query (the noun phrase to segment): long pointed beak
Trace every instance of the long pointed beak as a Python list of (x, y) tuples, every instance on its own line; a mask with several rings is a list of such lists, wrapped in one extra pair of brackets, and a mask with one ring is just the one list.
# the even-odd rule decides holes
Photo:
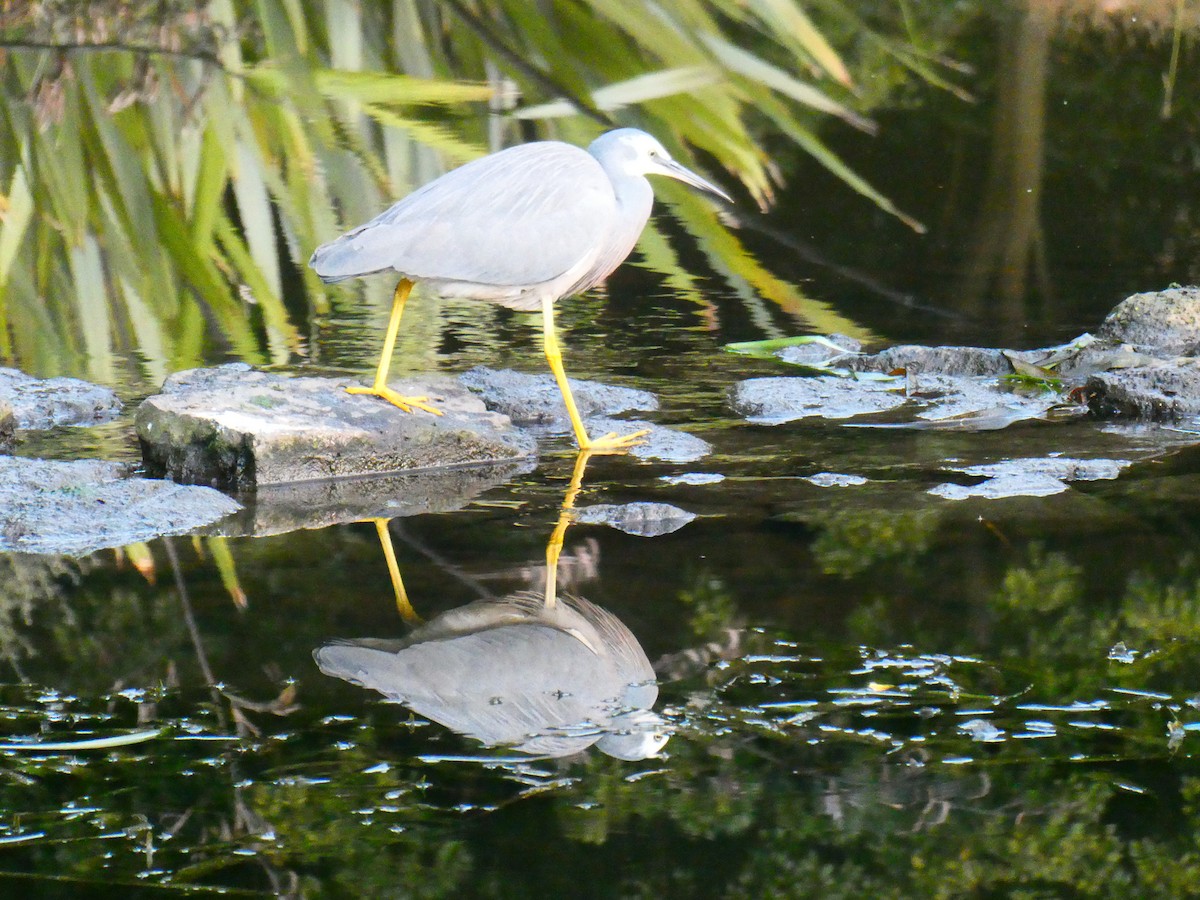
[(723, 190), (675, 161), (670, 159), (664, 159), (660, 158), (655, 161), (658, 167), (647, 174), (659, 174), (670, 177), (720, 197), (730, 204), (734, 203), (733, 199)]

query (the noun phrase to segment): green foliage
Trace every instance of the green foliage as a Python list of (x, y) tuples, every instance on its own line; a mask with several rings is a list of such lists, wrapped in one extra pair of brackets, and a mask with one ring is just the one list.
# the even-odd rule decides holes
[(695, 577), (691, 586), (680, 593), (679, 601), (689, 612), (689, 623), (691, 631), (697, 638), (712, 639), (737, 619), (738, 611), (733, 595), (721, 579), (709, 573), (699, 573)]
[(1122, 606), (1122, 621), (1135, 638), (1161, 645), (1174, 640), (1195, 641), (1200, 633), (1200, 578), (1195, 557), (1189, 556), (1180, 560), (1178, 574), (1172, 582), (1152, 577), (1147, 572), (1136, 573), (1131, 577)]
[(998, 602), (1016, 611), (1039, 615), (1063, 613), (1078, 605), (1082, 597), (1081, 569), (1061, 553), (1047, 553), (1043, 547), (1034, 544), (1029, 551), (1027, 564), (1010, 568), (1004, 576), (997, 598)]
[[(42, 374), (76, 373), (101, 381), (156, 385), (169, 373), (227, 354), (261, 365), (311, 355), (295, 293), (303, 288), (311, 314), (327, 311), (326, 290), (304, 264), (313, 247), (372, 215), (446, 166), (478, 156), (502, 135), (513, 141), (520, 120), (542, 122), (541, 134), (586, 143), (608, 122), (604, 109), (657, 134), (672, 151), (694, 166), (703, 153), (734, 176), (759, 204), (769, 204), (778, 174), (759, 135), (764, 120), (886, 209), (889, 201), (842, 166), (817, 135), (830, 116), (867, 130), (852, 71), (823, 30), (847, 15), (839, 3), (824, 2), (809, 12), (789, 2), (762, 0), (737, 6), (682, 0), (661, 4), (590, 2), (518, 3), (279, 3), (272, 0), (170, 0), (147, 11), (117, 0), (79, 4), (43, 0), (6, 15), (0, 43), (7, 61), (0, 104), (0, 358)], [(792, 311), (809, 313), (816, 326), (852, 328), (761, 267), (704, 201), (669, 186), (663, 194), (714, 266), (748, 299), (762, 295)], [(437, 309), (419, 304), (401, 339), (405, 358), (429, 365)], [(647, 261), (677, 281), (687, 278), (662, 234), (649, 233)], [(334, 290), (335, 303), (349, 290), (366, 290), (382, 318), (389, 285)], [(883, 38), (863, 21), (848, 31), (899, 48), (910, 39)], [(507, 110), (517, 101), (516, 118), (490, 119), (484, 109)]]
[(902, 567), (909, 566), (927, 552), (940, 520), (936, 510), (928, 509), (909, 513), (850, 512), (831, 515), (822, 522), (823, 527), (813, 545), (813, 552), (826, 574), (850, 577), (861, 574), (885, 562), (894, 561)]
[(1061, 379), (1052, 377), (1044, 377), (1021, 373), (1012, 373), (1001, 377), (1001, 381), (1011, 385), (1016, 388), (1032, 392), (1046, 392), (1061, 393), (1064, 383)]
[(0, 658), (19, 666), (23, 660), (34, 652), (34, 647), (25, 630), (31, 623), (36, 609), (41, 605), (62, 603), (67, 587), (73, 582), (77, 582), (86, 566), (66, 558), (4, 553), (0, 558)]

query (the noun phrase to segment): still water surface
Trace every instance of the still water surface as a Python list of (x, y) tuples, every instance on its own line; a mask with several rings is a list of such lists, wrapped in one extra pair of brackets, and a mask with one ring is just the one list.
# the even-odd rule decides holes
[[(560, 314), (570, 374), (654, 390), (663, 402), (656, 420), (704, 437), (714, 453), (687, 466), (607, 456), (590, 460), (575, 494), (576, 459), (566, 436), (548, 439), (536, 469), (487, 489), (453, 512), (394, 519), (387, 528), (412, 614), (434, 627), (465, 606), (545, 589), (545, 552), (564, 508), (655, 501), (697, 514), (684, 528), (649, 538), (582, 521), (566, 526), (558, 590), (607, 610), (624, 654), (643, 656), (658, 678), (651, 733), (670, 737), (660, 756), (635, 761), (604, 753), (605, 734), (542, 725), (572, 754), (538, 756), (486, 745), (433, 720), (465, 722), (467, 697), (496, 688), (473, 727), (520, 692), (506, 680), (541, 673), (527, 692), (563, 703), (562, 662), (550, 645), (472, 647), (466, 677), (417, 713), (378, 692), (320, 671), (312, 655), (341, 639), (402, 640), (409, 632), (373, 522), (216, 543), (175, 539), (153, 543), (146, 559), (107, 552), (83, 560), (0, 557), (7, 665), (0, 710), (7, 739), (63, 740), (164, 729), (141, 743), (107, 749), (3, 750), (0, 883), (110, 887), (114, 897), (160, 884), (330, 896), (944, 896), (1183, 895), (1200, 875), (1198, 775), (1192, 751), (1200, 721), (1199, 459), (1187, 436), (1079, 421), (970, 433), (860, 428), (814, 420), (772, 427), (747, 424), (729, 412), (725, 392), (741, 378), (788, 373), (781, 364), (724, 353), (726, 342), (805, 332), (804, 319), (752, 302), (714, 273), (701, 273), (699, 303), (646, 270), (626, 265), (600, 295), (563, 301)], [(1130, 198), (1180, 189), (1157, 169), (1136, 184), (1089, 192), (1072, 153), (1047, 153), (1038, 272), (979, 285), (969, 221), (983, 188), (963, 172), (987, 156), (990, 101), (947, 122), (944, 97), (930, 95), (923, 110), (890, 112), (870, 157), (850, 160), (880, 184), (901, 169), (898, 201), (932, 228), (922, 239), (797, 160), (790, 190), (752, 243), (768, 263), (878, 342), (1054, 343), (1091, 328), (1124, 293), (1189, 280), (1190, 262), (1085, 233), (1081, 207), (1105, 224), (1129, 215)], [(1080, 482), (1055, 497), (950, 502), (931, 495), (949, 463), (1056, 454), (1134, 458), (1118, 480)], [(438, 367), (456, 373), (477, 364), (543, 371), (535, 318), (463, 304), (443, 304), (436, 335)], [(347, 291), (310, 324), (310, 370), (368, 372), (376, 355), (381, 324)], [(137, 456), (124, 430), (31, 435), (21, 454)], [(808, 479), (824, 472), (860, 476), (865, 484), (824, 487)], [(1172, 245), (1180, 214), (1156, 218), (1160, 246)], [(1052, 152), (1084, 140), (1054, 128), (1046, 139)], [(147, 388), (119, 384), (127, 400)]]

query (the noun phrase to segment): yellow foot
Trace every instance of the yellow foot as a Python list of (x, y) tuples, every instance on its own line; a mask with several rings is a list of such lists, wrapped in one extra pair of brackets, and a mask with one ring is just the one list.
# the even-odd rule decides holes
[(441, 411), (427, 403), (429, 398), (424, 396), (416, 397), (405, 396), (386, 386), (375, 385), (370, 387), (355, 386), (347, 387), (346, 392), (353, 394), (364, 394), (376, 396), (396, 406), (406, 412), (412, 412), (416, 408), (438, 416), (444, 415)]
[(613, 431), (601, 437), (593, 439), (588, 439), (587, 443), (580, 449), (591, 454), (608, 454), (623, 453), (635, 446), (647, 443), (639, 438), (650, 433), (648, 429), (621, 436)]

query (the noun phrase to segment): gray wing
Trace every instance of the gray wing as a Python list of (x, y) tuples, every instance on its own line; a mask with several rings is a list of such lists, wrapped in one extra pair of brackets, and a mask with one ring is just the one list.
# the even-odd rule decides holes
[(320, 670), (399, 700), (420, 714), (488, 745), (506, 745), (529, 752), (562, 755), (579, 751), (595, 742), (603, 733), (591, 727), (584, 732), (572, 727), (605, 716), (604, 698), (620, 689), (612, 682), (611, 667), (571, 635), (544, 625), (530, 623), (504, 626), (459, 637), (416, 644), (394, 653), (355, 641), (326, 645), (313, 653)]
[(655, 673), (639, 642), (626, 625), (610, 612), (581, 597), (563, 596), (559, 600), (573, 607), (595, 628), (601, 642), (612, 661), (615, 671), (615, 681), (622, 689), (621, 695), (615, 699), (627, 706), (649, 708), (656, 702), (658, 692)]
[(539, 142), (510, 148), (462, 166), (409, 195), (370, 222), (317, 249), (309, 263), (326, 282), (392, 269), (415, 280), (427, 279), (504, 286), (541, 284), (562, 275), (599, 247), (616, 222), (616, 201), (611, 182), (597, 161), (583, 149), (560, 142)]

